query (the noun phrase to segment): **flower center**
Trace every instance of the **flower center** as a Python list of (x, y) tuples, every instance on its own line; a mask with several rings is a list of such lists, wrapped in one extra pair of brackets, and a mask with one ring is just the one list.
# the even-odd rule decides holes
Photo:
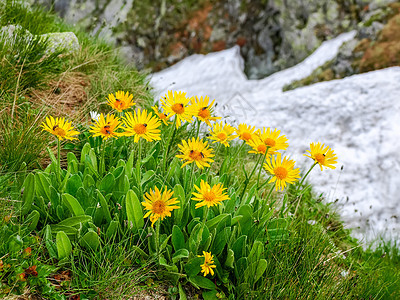
[(133, 130), (137, 133), (135, 134), (145, 134), (147, 130), (147, 124), (136, 124), (133, 129), (135, 129)]
[(110, 125), (107, 125), (103, 127), (102, 130), (101, 130), (104, 135), (112, 135), (112, 131), (110, 127)]
[(200, 152), (196, 150), (190, 150), (189, 157), (193, 160), (199, 160), (205, 156)]
[(227, 136), (224, 132), (219, 132), (221, 133), (217, 134), (218, 139), (223, 140), (224, 140), (228, 137)]
[(283, 167), (278, 167), (274, 169), (274, 172), (275, 176), (281, 180), (286, 178), (288, 173), (287, 169)]
[(205, 107), (201, 109), (200, 110), (198, 114), (198, 116), (204, 119), (206, 119), (210, 117), (210, 111), (206, 108), (208, 107)]
[(276, 144), (275, 140), (274, 140), (270, 138), (266, 138), (264, 141), (264, 143), (267, 145), (265, 146), (274, 147)]
[(203, 197), (205, 202), (213, 203), (215, 201), (216, 197), (214, 193), (215, 192), (209, 191), (204, 193), (203, 192)]
[(265, 154), (267, 148), (268, 147), (263, 144), (260, 145), (258, 145), (257, 150), (259, 152)]
[(153, 213), (157, 214), (161, 214), (165, 212), (165, 208), (166, 208), (165, 202), (161, 201), (162, 200), (158, 200), (154, 202), (152, 208)]
[(320, 164), (323, 165), (325, 164), (325, 155), (321, 153), (317, 153), (316, 155), (315, 153), (315, 157), (314, 155), (316, 161)]
[(167, 116), (167, 115), (163, 113), (159, 113), (158, 115), (161, 120), (165, 119)]
[(185, 110), (184, 107), (184, 105), (180, 103), (175, 103), (177, 104), (172, 105), (171, 109), (177, 114), (183, 114)]
[(251, 139), (251, 134), (247, 132), (243, 132), (245, 133), (242, 133), (241, 138), (246, 141), (247, 141)]
[(57, 127), (53, 129), (55, 134), (55, 135), (59, 136), (64, 137), (66, 134), (65, 130), (57, 126)]

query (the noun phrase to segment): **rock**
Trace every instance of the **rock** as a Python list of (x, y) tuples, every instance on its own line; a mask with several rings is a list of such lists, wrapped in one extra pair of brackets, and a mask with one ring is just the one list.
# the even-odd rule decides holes
[(75, 52), (79, 51), (80, 48), (78, 39), (73, 32), (62, 32), (60, 33), (50, 33), (41, 35), (40, 38), (47, 41), (47, 47), (46, 54), (49, 54), (57, 52), (61, 52), (64, 54), (71, 54)]

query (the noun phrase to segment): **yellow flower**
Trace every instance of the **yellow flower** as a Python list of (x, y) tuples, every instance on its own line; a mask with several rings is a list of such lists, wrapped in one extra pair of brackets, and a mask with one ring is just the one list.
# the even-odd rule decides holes
[(213, 268), (216, 268), (216, 265), (214, 265), (213, 256), (211, 253), (212, 252), (207, 252), (203, 251), (203, 255), (199, 257), (205, 257), (204, 264), (201, 265), (201, 271), (205, 277), (209, 274), (211, 274), (213, 277), (214, 273)]
[(123, 118), (123, 122), (126, 127), (124, 135), (127, 136), (134, 136), (134, 142), (137, 143), (142, 136), (146, 141), (150, 142), (156, 140), (161, 140), (160, 134), (160, 130), (156, 128), (158, 128), (161, 124), (157, 117), (150, 112), (148, 113), (145, 109), (142, 111), (139, 109), (133, 113), (135, 114), (133, 116), (131, 112), (127, 112)]
[(181, 122), (186, 121), (190, 123), (193, 121), (193, 108), (189, 105), (190, 99), (186, 97), (186, 93), (180, 92), (176, 92), (168, 91), (164, 98), (161, 99), (162, 107), (165, 113), (167, 113), (167, 117), (168, 119), (175, 115), (176, 117), (176, 128), (181, 127)]
[(73, 129), (75, 128), (71, 126), (71, 122), (67, 121), (65, 121), (65, 118), (58, 118), (58, 117), (54, 119), (51, 115), (50, 117), (46, 117), (45, 123), (44, 121), (41, 126), (44, 130), (49, 132), (56, 136), (59, 140), (67, 139), (69, 140), (78, 139), (72, 136), (77, 135), (80, 133), (77, 131)]
[(204, 122), (208, 125), (211, 126), (210, 120), (211, 121), (215, 121), (219, 119), (221, 119), (221, 117), (212, 117), (211, 115), (212, 111), (212, 107), (215, 101), (214, 99), (209, 105), (209, 98), (208, 96), (202, 97), (199, 99), (196, 95), (195, 99), (195, 103), (193, 105), (194, 116), (198, 118), (199, 120)]
[(300, 170), (299, 168), (294, 169), (295, 160), (289, 160), (287, 157), (281, 158), (281, 153), (278, 153), (276, 158), (272, 156), (271, 162), (267, 161), (264, 165), (264, 167), (271, 175), (275, 175), (270, 179), (269, 183), (275, 182), (276, 190), (280, 189), (281, 191), (285, 188), (287, 183), (290, 184), (295, 183), (293, 182), (298, 181)]
[(141, 203), (148, 212), (144, 215), (144, 219), (149, 216), (153, 226), (155, 222), (159, 219), (163, 220), (167, 216), (171, 217), (171, 212), (175, 209), (181, 208), (179, 206), (173, 205), (179, 203), (176, 198), (172, 198), (173, 194), (173, 191), (169, 190), (168, 191), (166, 186), (164, 192), (161, 192), (156, 186), (153, 191), (151, 188), (149, 193), (144, 194), (144, 200), (146, 200)]
[(232, 134), (235, 132), (235, 128), (227, 124), (222, 125), (222, 123), (215, 123), (209, 131), (211, 135), (209, 138), (210, 139), (215, 141), (213, 143), (219, 142), (225, 146), (225, 147), (229, 147), (230, 146), (228, 142), (236, 138), (237, 136), (236, 134)]
[(240, 139), (247, 142), (248, 141), (252, 138), (253, 135), (255, 130), (255, 126), (251, 127), (251, 126), (244, 123), (241, 124), (240, 123), (237, 129), (235, 129), (235, 130), (239, 138)]
[(119, 133), (115, 131), (120, 128), (121, 124), (119, 118), (114, 116), (113, 114), (110, 115), (106, 115), (106, 119), (103, 114), (100, 114), (99, 119), (94, 121), (95, 122), (90, 129), (91, 134), (92, 133), (93, 137), (100, 136), (105, 140), (109, 139), (107, 138), (118, 137), (124, 135), (123, 133)]
[(267, 147), (270, 147), (274, 152), (278, 150), (285, 150), (289, 147), (287, 142), (288, 140), (284, 135), (280, 136), (279, 137), (280, 131), (281, 130), (274, 129), (272, 132), (271, 128), (267, 128), (267, 129), (263, 128), (262, 131), (258, 130), (257, 134)]
[(213, 149), (208, 147), (208, 143), (194, 138), (190, 140), (189, 138), (188, 142), (182, 140), (182, 145), (178, 145), (182, 154), (175, 156), (182, 159), (187, 161), (181, 166), (183, 167), (190, 163), (195, 162), (198, 167), (202, 169), (205, 167), (210, 167), (209, 163), (214, 161), (210, 158), (215, 156), (212, 153)]
[(152, 108), (161, 121), (166, 125), (168, 125), (169, 124), (167, 116), (167, 114), (160, 112), (157, 106), (153, 106)]
[[(253, 148), (253, 150), (251, 150), (247, 153), (261, 154), (265, 155), (265, 153), (268, 147), (265, 144), (257, 135), (253, 135), (252, 139), (248, 140), (247, 143), (249, 146)], [(275, 153), (273, 149), (274, 148), (269, 148), (268, 151), (268, 155), (274, 154)]]
[(322, 144), (319, 142), (317, 144), (313, 143), (310, 144), (310, 150), (306, 150), (308, 151), (310, 155), (304, 154), (304, 155), (313, 159), (314, 159), (315, 163), (317, 163), (320, 165), (321, 171), (323, 170), (323, 166), (333, 169), (337, 168), (333, 165), (337, 163), (337, 157), (333, 150), (328, 146), (325, 147), (325, 144), (320, 145)]
[(222, 187), (224, 186), (220, 183), (211, 187), (208, 183), (203, 180), (201, 180), (200, 185), (200, 189), (198, 186), (194, 185), (195, 189), (199, 192), (198, 193), (194, 192), (192, 193), (194, 197), (191, 199), (195, 201), (200, 201), (202, 202), (196, 204), (195, 207), (196, 209), (200, 207), (208, 205), (207, 206), (209, 207), (214, 206), (220, 203), (225, 200), (229, 200), (230, 199), (228, 195), (223, 191), (227, 189)]
[(114, 96), (113, 94), (109, 94), (108, 97), (108, 105), (109, 105), (113, 108), (119, 112), (123, 112), (122, 111), (131, 107), (137, 103), (132, 102), (133, 96), (133, 95), (128, 92), (124, 93), (123, 91), (117, 91)]

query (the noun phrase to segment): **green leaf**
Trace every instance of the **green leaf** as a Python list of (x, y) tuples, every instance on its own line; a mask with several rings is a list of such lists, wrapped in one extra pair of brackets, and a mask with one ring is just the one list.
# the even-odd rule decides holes
[(83, 181), (83, 185), (84, 189), (88, 189), (95, 185), (96, 184), (94, 179), (93, 178), (90, 174), (86, 174), (84, 177)]
[(143, 250), (136, 246), (131, 246), (131, 249), (135, 252), (136, 252), (145, 259), (149, 258), (148, 257), (148, 253), (147, 255)]
[(88, 229), (90, 230), (80, 239), (80, 245), (88, 249), (96, 250), (100, 245), (100, 241), (99, 237), (96, 232), (95, 233), (92, 229)]
[(212, 290), (214, 290), (216, 287), (214, 283), (209, 279), (205, 277), (201, 276), (191, 276), (193, 277), (189, 277), (188, 281), (197, 286), (201, 288)]
[(118, 227), (119, 223), (118, 221), (112, 220), (109, 225), (106, 231), (106, 236), (107, 238), (111, 238), (114, 237), (117, 232)]
[(242, 235), (235, 241), (232, 247), (233, 252), (236, 259), (237, 260), (244, 256), (245, 255), (246, 247), (247, 236), (246, 235)]
[(214, 300), (221, 299), (217, 297), (218, 292), (216, 290), (212, 290), (210, 291), (204, 291), (202, 294), (203, 299), (206, 300)]
[(234, 268), (234, 263), (235, 259), (234, 255), (234, 251), (230, 249), (229, 248), (226, 256), (226, 259), (224, 264), (225, 266), (230, 268)]
[(85, 165), (85, 160), (87, 154), (88, 156), (90, 149), (91, 151), (91, 147), (89, 143), (87, 141), (83, 147), (81, 153), (81, 159), (80, 161), (82, 165)]
[(57, 233), (61, 231), (62, 231), (66, 234), (73, 237), (77, 235), (78, 233), (78, 229), (74, 227), (70, 226), (59, 225), (55, 224), (56, 225), (50, 225), (51, 229), (53, 233)]
[(99, 187), (99, 189), (102, 193), (107, 194), (112, 192), (114, 184), (115, 184), (115, 178), (113, 174), (109, 173), (101, 180)]
[(134, 190), (129, 190), (126, 196), (126, 210), (128, 222), (129, 226), (132, 226), (132, 230), (135, 232), (144, 226), (144, 220), (143, 215), (142, 206), (137, 196), (133, 191)]
[(260, 257), (264, 250), (264, 247), (261, 241), (255, 241), (249, 254), (248, 259), (249, 263), (253, 263), (259, 261)]
[(239, 220), (239, 223), (241, 231), (242, 234), (247, 235), (251, 228), (253, 223), (252, 220), (252, 209), (249, 204), (248, 206), (247, 204), (245, 205), (240, 206), (236, 214), (236, 216), (241, 215), (244, 217)]
[(254, 282), (257, 282), (261, 277), (264, 273), (267, 267), (267, 261), (264, 259), (260, 259), (256, 264), (255, 278)]
[(57, 225), (66, 226), (71, 226), (71, 227), (79, 225), (81, 223), (83, 224), (88, 222), (91, 221), (92, 221), (92, 217), (87, 215), (81, 215), (77, 216), (74, 216), (64, 220), (58, 223)]
[(68, 168), (67, 166), (68, 171), (72, 174), (74, 174), (78, 173), (78, 165), (79, 163), (74, 153), (72, 152), (68, 152), (67, 154), (67, 158)]
[(188, 258), (189, 256), (189, 251), (186, 249), (181, 249), (177, 251), (176, 251), (173, 256), (172, 259), (173, 263), (175, 263), (179, 261), (180, 259), (184, 258)]
[(185, 271), (188, 276), (194, 276), (198, 274), (201, 270), (201, 264), (204, 264), (204, 257), (194, 257), (187, 262), (184, 267)]
[(62, 200), (63, 202), (67, 207), (70, 210), (71, 214), (75, 216), (84, 215), (85, 213), (82, 207), (75, 197), (71, 196), (73, 195), (66, 194), (62, 194)]
[(56, 242), (58, 257), (59, 260), (69, 257), (72, 252), (72, 246), (70, 240), (66, 234), (62, 231), (61, 231), (57, 233), (56, 238)]
[(27, 217), (25, 223), (27, 227), (28, 231), (31, 231), (35, 229), (37, 225), (40, 218), (40, 214), (37, 210), (33, 210)]
[(174, 211), (174, 223), (182, 226), (186, 225), (181, 223), (184, 212), (186, 203), (185, 194), (183, 187), (179, 184), (176, 184), (174, 188), (174, 192), (173, 197), (177, 198), (177, 200), (181, 203), (179, 204), (180, 208), (175, 210)]
[(144, 174), (143, 174), (141, 182), (141, 185), (144, 186), (144, 184), (152, 178), (155, 173), (153, 170), (150, 170), (148, 171)]
[(238, 259), (236, 263), (236, 268), (234, 269), (236, 277), (237, 279), (241, 278), (243, 281), (248, 282), (248, 278), (243, 278), (244, 273), (248, 266), (248, 262), (247, 257), (243, 257), (239, 259)]
[(228, 216), (228, 214), (221, 214), (206, 222), (206, 225), (210, 231), (217, 227), (218, 223)]
[(187, 297), (182, 287), (180, 282), (178, 283), (179, 299), (182, 300), (187, 300)]
[(35, 177), (35, 188), (36, 194), (38, 197), (41, 196), (47, 201), (46, 203), (50, 201), (50, 191), (49, 189), (51, 184), (47, 176), (44, 175), (44, 173), (37, 173)]
[(219, 233), (215, 236), (215, 238), (211, 247), (211, 253), (215, 254), (217, 256), (222, 252), (228, 240), (230, 235), (231, 229), (229, 226), (228, 228), (226, 228), (221, 232), (216, 231)]
[(68, 180), (66, 186), (66, 192), (71, 195), (75, 196), (78, 189), (83, 186), (83, 183), (81, 177), (77, 174), (73, 174)]
[(126, 163), (126, 175), (127, 175), (129, 180), (131, 180), (133, 171), (134, 169), (134, 157), (135, 157), (137, 152), (136, 149), (134, 150), (132, 150), (128, 159)]
[(109, 209), (109, 207), (107, 201), (100, 191), (96, 189), (96, 190), (98, 197), (99, 202), (105, 218), (107, 222), (111, 222), (112, 219), (111, 216)]
[(180, 228), (176, 225), (174, 225), (172, 231), (172, 244), (176, 252), (177, 251), (184, 248), (185, 248), (185, 241), (184, 236)]
[(48, 251), (51, 258), (56, 258), (58, 257), (57, 252), (57, 248), (56, 244), (53, 240), (52, 238), (52, 234), (51, 229), (49, 225), (46, 225), (44, 235), (45, 245)]
[(24, 182), (23, 187), (22, 204), (21, 213), (22, 215), (26, 215), (31, 209), (32, 204), (34, 199), (35, 191), (35, 176), (31, 173), (29, 173)]

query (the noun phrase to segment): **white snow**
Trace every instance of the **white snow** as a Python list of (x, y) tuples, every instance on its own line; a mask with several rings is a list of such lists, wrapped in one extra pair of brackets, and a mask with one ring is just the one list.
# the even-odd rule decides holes
[(355, 33), (350, 32), (326, 42), (308, 58), (294, 67), (281, 71), (261, 80), (248, 80), (243, 72), (244, 64), (237, 47), (206, 55), (194, 55), (165, 70), (152, 75), (151, 83), (155, 89), (156, 97), (161, 97), (169, 90), (179, 90), (187, 92), (188, 96), (199, 95), (207, 95), (218, 102), (218, 113), (224, 115), (230, 123), (244, 122), (261, 127), (265, 126), (280, 129), (289, 139), (290, 146), (287, 153), (295, 159), (305, 172), (312, 163), (310, 159), (303, 155), (311, 142), (322, 142), (332, 147), (339, 158), (337, 168), (321, 171), (316, 167), (311, 173), (309, 180), (318, 192), (323, 192), (328, 202), (339, 199), (337, 203), (340, 214), (348, 227), (353, 229), (353, 236), (370, 242), (381, 236), (386, 240), (393, 239), (399, 240), (400, 234), (400, 143), (400, 68), (396, 67), (353, 76), (338, 80), (325, 82), (283, 93), (281, 87), (294, 80), (306, 77), (317, 67), (334, 58), (341, 44), (353, 38)]

